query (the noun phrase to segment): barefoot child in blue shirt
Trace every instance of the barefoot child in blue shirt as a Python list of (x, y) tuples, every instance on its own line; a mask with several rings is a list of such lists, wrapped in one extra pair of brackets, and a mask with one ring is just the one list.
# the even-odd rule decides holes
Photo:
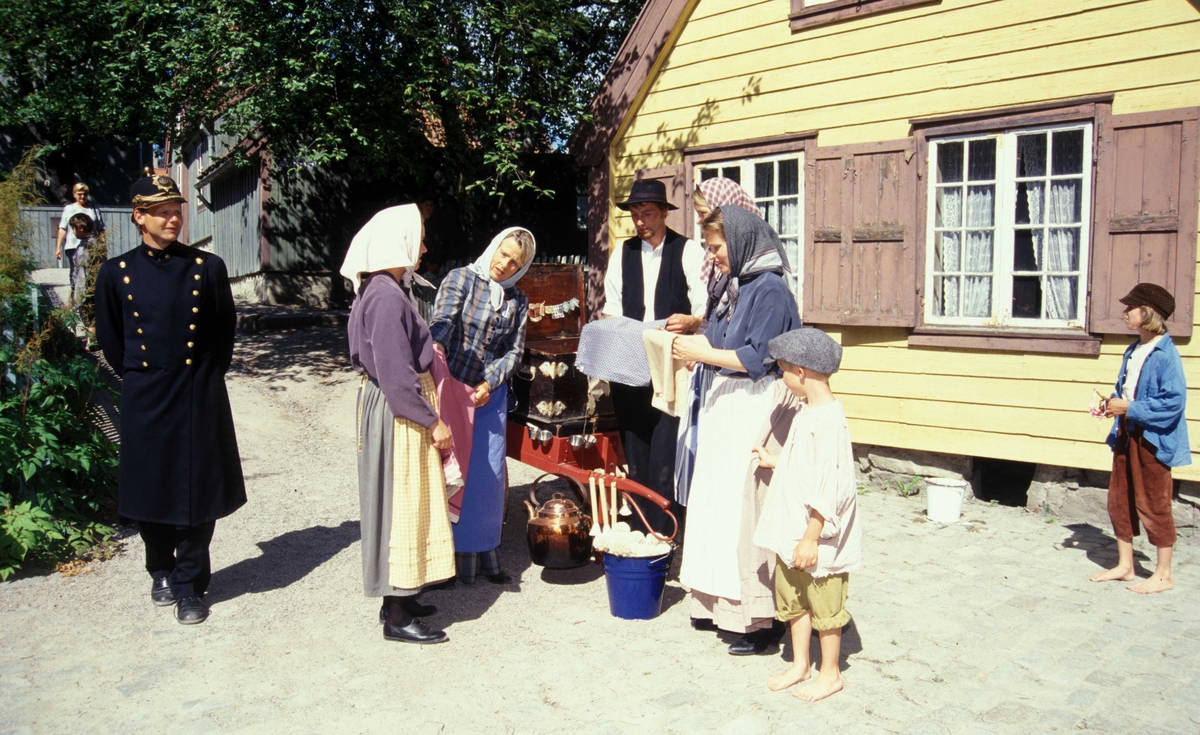
[(769, 341), (769, 353), (782, 369), (784, 383), (806, 403), (795, 419), (779, 456), (756, 447), (761, 467), (776, 467), (754, 538), (754, 544), (776, 553), (775, 589), (777, 617), (790, 624), (794, 661), (790, 669), (768, 679), (768, 687), (776, 692), (810, 679), (809, 640), (812, 629), (819, 632), (821, 659), (818, 677), (794, 693), (801, 700), (818, 701), (843, 689), (839, 666), (841, 631), (851, 618), (845, 608), (849, 573), (862, 565), (861, 532), (857, 517), (854, 459), (845, 413), (829, 385), (829, 376), (839, 369), (842, 350), (828, 335), (814, 328), (802, 328), (781, 335)]

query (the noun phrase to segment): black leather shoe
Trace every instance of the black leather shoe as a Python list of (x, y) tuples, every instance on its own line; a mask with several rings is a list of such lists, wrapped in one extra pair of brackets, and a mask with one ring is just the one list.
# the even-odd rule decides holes
[(404, 626), (394, 625), (385, 621), (383, 631), (383, 636), (386, 640), (420, 644), (434, 644), (444, 642), (449, 639), (445, 631), (429, 629), (419, 618), (410, 618), (409, 622)]
[(787, 625), (779, 621), (774, 621), (771, 628), (754, 631), (746, 634), (730, 644), (728, 651), (730, 655), (761, 655), (766, 653), (774, 646), (778, 644), (787, 629)]
[(691, 618), (691, 625), (694, 630), (705, 632), (714, 632), (718, 630), (718, 628), (712, 619), (700, 618)]
[(509, 585), (513, 583), (513, 578), (505, 572), (501, 571), (494, 574), (486, 574), (484, 575), (487, 580), (493, 584), (498, 585)]
[[(427, 617), (436, 614), (437, 610), (436, 606), (419, 603), (413, 596), (398, 598), (403, 609), (410, 615), (416, 617)], [(380, 623), (386, 623), (387, 606), (391, 598), (385, 597), (380, 609), (379, 616)]]
[(167, 606), (175, 604), (175, 598), (169, 587), (169, 581), (167, 576), (154, 577), (152, 581), (152, 587), (150, 595), (152, 601), (155, 606)]
[(180, 599), (176, 602), (175, 617), (180, 624), (187, 625), (192, 625), (204, 622), (207, 618), (209, 614), (209, 608), (199, 596), (188, 596)]

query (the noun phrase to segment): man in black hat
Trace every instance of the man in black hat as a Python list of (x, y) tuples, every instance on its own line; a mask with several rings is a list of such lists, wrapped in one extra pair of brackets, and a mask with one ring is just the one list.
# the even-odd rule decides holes
[[(666, 187), (660, 180), (635, 181), (627, 200), (617, 206), (630, 213), (637, 235), (625, 241), (611, 253), (605, 280), (606, 304), (602, 313), (608, 316), (622, 316), (644, 322), (666, 320), (666, 330), (677, 333), (693, 332), (699, 327), (706, 304), (706, 290), (700, 276), (704, 259), (703, 249), (695, 242), (667, 227), (667, 212), (678, 209), (667, 200)], [(611, 394), (631, 479), (669, 499), (675, 500), (674, 474), (678, 419), (667, 415), (652, 406), (653, 388), (626, 386), (614, 383), (611, 387)], [(657, 507), (645, 502), (647, 520), (659, 531), (665, 530), (664, 517)], [(682, 506), (675, 505), (674, 513), (682, 519)]]
[(224, 376), (232, 360), (236, 314), (226, 269), (219, 256), (178, 243), (184, 198), (171, 178), (147, 173), (131, 187), (134, 220), (144, 241), (135, 249), (105, 262), (98, 273), (95, 294), (97, 336), (107, 361), (122, 379), (119, 514), (138, 521), (146, 552), (146, 568), (152, 577), (151, 600), (157, 606), (175, 605), (175, 618), (183, 625), (201, 623), (209, 616), (203, 597), (211, 576), (209, 549), (216, 520), (232, 513), (246, 502), (243, 477)]

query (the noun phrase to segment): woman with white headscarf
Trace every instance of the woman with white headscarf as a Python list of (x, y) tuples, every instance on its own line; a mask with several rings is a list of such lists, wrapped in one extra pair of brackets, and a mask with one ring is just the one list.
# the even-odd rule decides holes
[(797, 304), (783, 277), (787, 264), (778, 236), (762, 218), (736, 205), (721, 205), (705, 219), (702, 229), (710, 258), (729, 279), (729, 300), (719, 302), (710, 315), (711, 322), (704, 335), (676, 337), (673, 344), (674, 358), (711, 365), (715, 373), (703, 400), (698, 420), (698, 441), (689, 499), (680, 582), (692, 591), (692, 626), (701, 630), (719, 629), (744, 634), (728, 648), (732, 655), (762, 654), (781, 637), (786, 628), (775, 624), (775, 604), (767, 555), (751, 542), (761, 504), (752, 451), (781, 398), (774, 384), (779, 372), (768, 350), (769, 339), (801, 326)]
[(440, 450), (451, 447), (451, 432), (439, 416), (435, 386), (429, 372), (434, 353), (429, 330), (414, 306), (408, 289), (424, 249), (422, 220), (416, 205), (404, 205), (379, 211), (354, 237), (340, 272), (353, 283), (356, 295), (348, 326), (351, 365), (363, 376), (358, 398), (358, 449), (364, 591), (368, 597), (383, 597), (384, 639), (425, 644), (446, 641), (446, 632), (429, 628), (417, 615), (436, 612), (414, 600), (424, 586), (454, 577), (454, 556)]
[(516, 285), (529, 268), (535, 254), (534, 236), (523, 228), (511, 227), (499, 232), (482, 255), (469, 266), (449, 271), (439, 289), (430, 328), (434, 340), (444, 349), (449, 371), (458, 381), (475, 388), (474, 423), (471, 450), (458, 521), (453, 526), (458, 578), (465, 584), (473, 584), (480, 569), (492, 584), (510, 584), (511, 578), (501, 570), (499, 554), (504, 507), (506, 442), (507, 382), (522, 359), (529, 300)]

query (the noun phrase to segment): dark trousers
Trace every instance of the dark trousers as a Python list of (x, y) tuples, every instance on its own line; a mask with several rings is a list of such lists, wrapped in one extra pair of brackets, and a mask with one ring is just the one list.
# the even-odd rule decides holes
[[(651, 405), (652, 387), (633, 387), (612, 383), (611, 397), (626, 459), (630, 478), (672, 502), (671, 511), (683, 523), (683, 509), (676, 501), (674, 474), (679, 419), (665, 414)], [(660, 533), (669, 534), (672, 528), (670, 520), (660, 508), (647, 500), (639, 499), (638, 504), (652, 528)], [(634, 529), (646, 531), (636, 513), (626, 519)]]
[(1173, 547), (1177, 539), (1172, 510), (1174, 484), (1170, 469), (1156, 458), (1154, 445), (1144, 438), (1141, 427), (1127, 432), (1127, 421), (1123, 416), (1119, 423), (1108, 496), (1108, 509), (1117, 539), (1130, 540), (1139, 534), (1139, 520), (1151, 544), (1158, 548)]
[(139, 522), (140, 534), (145, 546), (146, 568), (153, 578), (167, 576), (173, 596), (177, 599), (190, 596), (203, 596), (211, 578), (211, 568), (209, 550), (215, 527), (215, 521), (195, 526), (183, 527), (166, 524)]

